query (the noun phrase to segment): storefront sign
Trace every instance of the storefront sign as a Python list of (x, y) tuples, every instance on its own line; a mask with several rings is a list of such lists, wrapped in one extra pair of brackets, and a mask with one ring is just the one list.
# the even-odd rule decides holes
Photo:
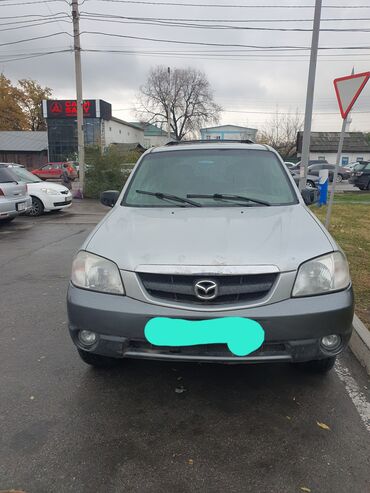
[[(48, 100), (43, 102), (43, 116), (46, 118), (77, 118), (77, 104), (76, 100)], [(83, 114), (84, 118), (102, 118), (108, 121), (111, 117), (111, 105), (103, 100), (84, 100), (83, 105)]]

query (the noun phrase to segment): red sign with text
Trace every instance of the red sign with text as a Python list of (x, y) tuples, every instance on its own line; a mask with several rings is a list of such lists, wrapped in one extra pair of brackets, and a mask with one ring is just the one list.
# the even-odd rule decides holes
[[(77, 118), (77, 100), (47, 100), (47, 118)], [(86, 118), (96, 118), (96, 100), (85, 100), (83, 103), (83, 116)]]

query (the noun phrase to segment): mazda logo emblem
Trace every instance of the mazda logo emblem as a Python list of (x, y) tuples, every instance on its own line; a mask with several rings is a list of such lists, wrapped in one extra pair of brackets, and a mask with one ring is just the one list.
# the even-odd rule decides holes
[(196, 282), (194, 286), (194, 290), (196, 297), (202, 300), (212, 300), (216, 298), (218, 294), (218, 284), (215, 282), (211, 280), (203, 280)]

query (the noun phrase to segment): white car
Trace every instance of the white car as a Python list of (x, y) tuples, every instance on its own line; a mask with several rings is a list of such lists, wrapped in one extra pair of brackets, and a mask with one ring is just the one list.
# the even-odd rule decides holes
[(45, 212), (64, 209), (70, 207), (72, 203), (72, 195), (70, 190), (61, 184), (50, 182), (46, 183), (36, 176), (29, 172), (22, 166), (14, 164), (9, 164), (9, 168), (11, 168), (14, 174), (18, 177), (19, 181), (27, 184), (28, 192), (32, 200), (32, 207), (27, 213), (27, 215), (34, 216), (39, 216)]

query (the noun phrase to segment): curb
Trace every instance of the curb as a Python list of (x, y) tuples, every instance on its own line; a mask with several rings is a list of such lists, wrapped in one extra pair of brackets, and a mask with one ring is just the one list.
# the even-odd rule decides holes
[(352, 351), (361, 364), (366, 368), (368, 374), (370, 375), (370, 332), (361, 321), (355, 313), (352, 323), (354, 330), (351, 338), (349, 344)]

